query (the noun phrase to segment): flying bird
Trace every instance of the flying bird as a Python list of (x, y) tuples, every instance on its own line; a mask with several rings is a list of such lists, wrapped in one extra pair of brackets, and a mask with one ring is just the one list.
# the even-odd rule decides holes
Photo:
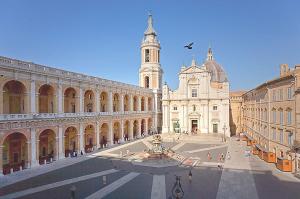
[(185, 46), (183, 47), (185, 48), (192, 49), (193, 42), (189, 44)]

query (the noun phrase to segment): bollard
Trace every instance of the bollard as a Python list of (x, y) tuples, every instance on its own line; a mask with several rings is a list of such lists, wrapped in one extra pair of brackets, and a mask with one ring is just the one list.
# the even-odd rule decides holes
[(104, 185), (106, 185), (107, 181), (107, 179), (105, 175), (102, 177), (103, 186)]
[(50, 162), (52, 163), (53, 162), (53, 158), (50, 158)]
[(74, 185), (70, 188), (71, 198), (71, 199), (75, 199), (75, 195), (76, 187)]
[(22, 166), (20, 164), (20, 171), (22, 171)]
[(12, 167), (10, 170), (11, 175), (13, 172), (14, 172)]
[(45, 158), (44, 163), (45, 165), (47, 162)]

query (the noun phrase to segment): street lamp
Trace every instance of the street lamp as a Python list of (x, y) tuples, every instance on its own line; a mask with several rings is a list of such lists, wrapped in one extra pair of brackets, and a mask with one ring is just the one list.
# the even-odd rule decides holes
[(227, 129), (226, 124), (224, 122), (223, 131), (223, 141), (226, 142), (225, 132)]

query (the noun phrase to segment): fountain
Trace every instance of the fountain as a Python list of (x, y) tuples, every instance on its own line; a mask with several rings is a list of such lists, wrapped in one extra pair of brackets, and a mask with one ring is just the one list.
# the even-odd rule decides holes
[(152, 148), (148, 150), (147, 154), (147, 158), (154, 159), (160, 158), (160, 159), (164, 158), (169, 157), (169, 154), (173, 152), (169, 149), (166, 149), (162, 144), (162, 140), (161, 136), (157, 134), (153, 136), (152, 144)]

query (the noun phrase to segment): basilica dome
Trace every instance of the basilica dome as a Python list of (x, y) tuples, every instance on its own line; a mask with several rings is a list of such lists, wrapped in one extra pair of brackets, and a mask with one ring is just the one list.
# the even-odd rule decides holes
[(228, 79), (226, 74), (222, 66), (216, 62), (213, 58), (212, 52), (211, 48), (209, 48), (207, 56), (207, 60), (204, 63), (204, 65), (209, 72), (210, 70), (211, 76), (211, 81), (216, 82), (228, 82)]

